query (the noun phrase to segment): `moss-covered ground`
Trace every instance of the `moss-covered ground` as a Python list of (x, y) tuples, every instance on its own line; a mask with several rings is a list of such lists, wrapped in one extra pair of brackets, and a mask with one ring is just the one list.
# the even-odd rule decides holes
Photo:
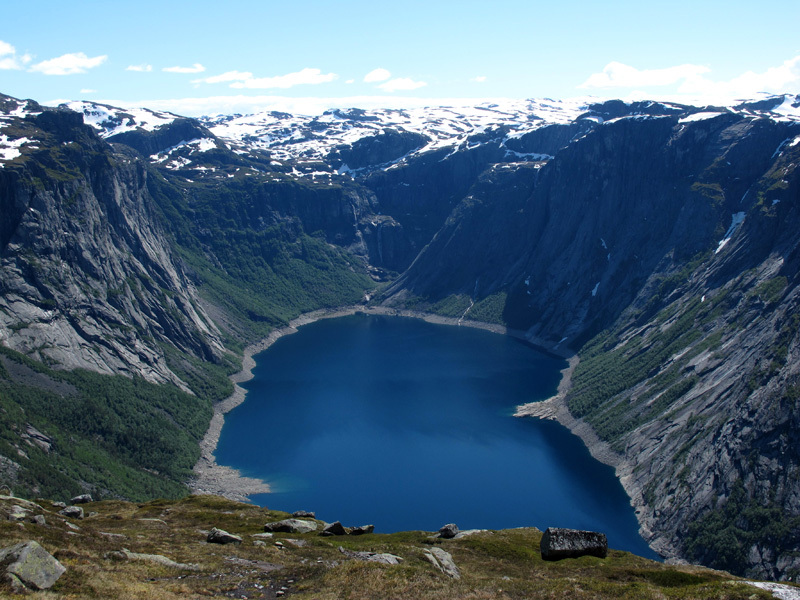
[[(420, 599), (483, 598), (746, 599), (771, 598), (768, 593), (751, 586), (726, 573), (693, 566), (670, 566), (612, 549), (606, 559), (588, 557), (551, 562), (542, 561), (539, 550), (541, 532), (533, 528), (482, 532), (454, 540), (435, 539), (430, 531), (326, 537), (315, 534), (277, 534), (267, 538), (255, 537), (269, 521), (285, 518), (287, 514), (211, 496), (194, 496), (179, 500), (160, 500), (139, 504), (113, 500), (84, 504), (87, 517), (67, 523), (50, 501), (38, 501), (39, 509), (8, 497), (0, 497), (0, 547), (34, 539), (63, 563), (68, 572), (49, 590), (26, 596), (52, 599), (114, 598), (122, 600), (170, 600), (174, 598), (267, 598), (288, 597), (314, 599)], [(461, 579), (450, 579), (425, 559), (424, 552), (435, 544), (451, 554), (461, 573)], [(389, 553), (403, 558), (398, 566), (365, 562), (347, 556), (340, 549)], [(47, 525), (7, 520), (13, 505), (23, 505), (46, 518)], [(206, 542), (207, 532), (214, 526), (243, 537), (240, 545), (219, 545)], [(166, 566), (152, 560), (124, 558), (123, 549), (132, 553), (164, 556), (189, 568)], [(15, 598), (11, 588), (0, 582), (0, 597)]]

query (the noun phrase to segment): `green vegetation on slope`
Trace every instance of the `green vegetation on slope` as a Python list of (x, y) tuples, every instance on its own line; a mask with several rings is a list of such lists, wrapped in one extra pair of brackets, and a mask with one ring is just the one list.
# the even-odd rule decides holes
[[(0, 363), (4, 365), (0, 380), (0, 454), (12, 459), (20, 466), (14, 477), (7, 477), (13, 492), (65, 499), (88, 490), (97, 497), (123, 497), (140, 500), (156, 497), (179, 497), (187, 493), (183, 483), (191, 476), (193, 466), (199, 457), (199, 441), (204, 434), (211, 416), (210, 399), (191, 396), (172, 385), (155, 385), (138, 378), (103, 375), (83, 370), (67, 372), (54, 371), (11, 350), (0, 347)], [(36, 443), (27, 432), (30, 426), (50, 439), (49, 445)]]
[[(690, 523), (687, 534), (687, 549), (689, 557), (713, 568), (722, 569), (732, 572), (744, 572), (750, 564), (748, 553), (754, 545), (776, 555), (783, 551), (796, 549), (800, 543), (800, 517), (787, 519), (782, 509), (774, 505), (765, 506), (753, 499), (749, 499), (740, 479), (733, 487), (728, 498), (698, 520)], [(799, 573), (787, 573), (790, 578), (796, 577)]]
[[(296, 217), (275, 218), (259, 196), (270, 183), (257, 176), (241, 178), (223, 186), (179, 186), (154, 175), (149, 181), (149, 188), (163, 216), (164, 223), (176, 242), (181, 256), (190, 270), (202, 294), (239, 324), (236, 333), (225, 341), (233, 348), (262, 337), (302, 313), (322, 308), (358, 303), (374, 284), (367, 275), (363, 261), (327, 241), (322, 233), (304, 231), (302, 224)], [(293, 184), (292, 193), (313, 195), (317, 190), (310, 184)]]

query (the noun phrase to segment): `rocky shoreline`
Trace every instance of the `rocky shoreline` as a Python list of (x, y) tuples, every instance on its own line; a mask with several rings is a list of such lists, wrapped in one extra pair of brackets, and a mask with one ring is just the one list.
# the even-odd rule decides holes
[(673, 561), (677, 555), (673, 548), (664, 540), (655, 537), (644, 518), (645, 503), (642, 489), (632, 477), (635, 465), (613, 450), (608, 443), (602, 441), (589, 424), (573, 416), (567, 407), (566, 396), (570, 389), (572, 375), (579, 362), (578, 355), (573, 355), (568, 360), (568, 366), (561, 371), (561, 378), (556, 395), (542, 401), (520, 405), (515, 412), (514, 417), (530, 417), (556, 421), (582, 440), (594, 459), (615, 469), (615, 474), (629, 498), (639, 524), (639, 533), (655, 552)]

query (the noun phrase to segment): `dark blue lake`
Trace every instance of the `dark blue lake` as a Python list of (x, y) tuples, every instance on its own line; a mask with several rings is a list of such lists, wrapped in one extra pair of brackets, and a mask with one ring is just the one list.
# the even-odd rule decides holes
[(512, 417), (516, 405), (553, 396), (566, 361), (545, 355), (517, 339), (470, 328), (437, 325), (406, 318), (358, 315), (310, 323), (258, 355), (246, 401), (227, 415), (216, 453), (218, 462), (267, 481), (275, 492), (250, 497), (255, 503), (282, 511), (313, 510), (320, 519), (352, 525), (374, 524), (378, 532), (409, 530), (433, 531), (452, 521), (461, 528), (564, 527), (606, 532), (610, 546), (656, 558), (639, 534), (631, 504), (611, 469), (593, 459), (581, 441), (558, 423)]

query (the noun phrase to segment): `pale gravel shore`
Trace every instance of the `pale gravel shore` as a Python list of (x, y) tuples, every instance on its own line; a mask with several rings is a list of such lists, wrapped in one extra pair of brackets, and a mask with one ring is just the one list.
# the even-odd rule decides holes
[(187, 483), (193, 494), (215, 494), (237, 501), (248, 502), (250, 494), (270, 493), (269, 483), (258, 479), (244, 476), (236, 469), (216, 463), (215, 452), (224, 422), (224, 415), (240, 405), (246, 399), (246, 391), (239, 384), (252, 379), (255, 365), (254, 356), (268, 348), (283, 336), (296, 333), (299, 327), (324, 319), (336, 318), (361, 313), (374, 315), (395, 316), (420, 319), (435, 324), (470, 327), (510, 336), (527, 341), (542, 350), (567, 359), (573, 354), (552, 344), (527, 335), (524, 331), (509, 329), (503, 326), (458, 318), (445, 317), (428, 313), (383, 307), (371, 307), (355, 305), (331, 309), (323, 309), (304, 314), (291, 321), (287, 326), (273, 331), (263, 340), (247, 347), (244, 352), (241, 371), (230, 377), (235, 386), (233, 394), (215, 405), (213, 414), (208, 430), (200, 443), (201, 457), (193, 468), (195, 476)]

